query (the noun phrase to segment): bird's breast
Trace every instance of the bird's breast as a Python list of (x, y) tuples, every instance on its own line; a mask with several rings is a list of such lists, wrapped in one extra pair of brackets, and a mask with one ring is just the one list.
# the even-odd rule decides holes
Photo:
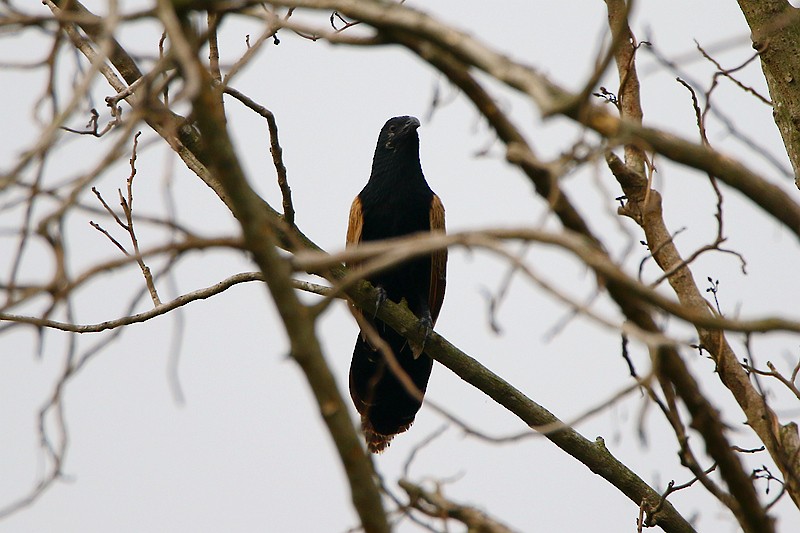
[(430, 231), (430, 210), (432, 195), (420, 195), (387, 196), (373, 201), (362, 199), (363, 220), (362, 241), (377, 240), (404, 236), (412, 233)]

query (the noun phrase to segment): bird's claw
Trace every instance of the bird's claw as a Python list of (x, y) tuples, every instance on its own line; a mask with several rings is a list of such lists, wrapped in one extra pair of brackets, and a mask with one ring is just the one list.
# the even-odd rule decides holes
[(378, 286), (376, 289), (376, 294), (377, 292), (375, 307), (373, 315), (373, 319), (376, 318), (378, 312), (380, 308), (383, 304), (388, 298), (388, 294), (383, 287)]
[(415, 359), (419, 357), (424, 350), (425, 346), (432, 335), (433, 329), (433, 320), (428, 311), (419, 319), (418, 328), (424, 331), (422, 343), (420, 345), (412, 347), (412, 352)]
[(433, 329), (433, 322), (430, 314), (426, 314), (426, 315), (422, 317), (419, 321), (419, 327), (424, 330), (425, 336), (424, 334), (423, 344), (428, 341), (432, 333)]

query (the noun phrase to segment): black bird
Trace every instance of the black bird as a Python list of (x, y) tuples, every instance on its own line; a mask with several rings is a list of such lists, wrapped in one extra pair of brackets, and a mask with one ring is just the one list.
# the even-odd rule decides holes
[[(348, 245), (435, 230), (445, 231), (445, 216), (443, 204), (426, 182), (419, 159), (419, 140), (417, 129), (421, 123), (414, 117), (402, 116), (389, 119), (381, 130), (375, 151), (369, 181), (352, 203), (347, 234)], [(362, 419), (362, 426), (369, 452), (378, 453), (385, 449), (394, 435), (409, 429), (421, 404), (420, 399), (411, 395), (389, 367), (381, 352), (376, 350), (362, 334), (357, 338), (350, 370), (350, 390), (352, 399)], [(430, 255), (407, 261), (367, 278), (386, 297), (397, 303), (404, 299), (428, 335), (435, 323), (443, 301), (445, 289), (447, 253), (445, 248)], [(366, 317), (390, 347), (399, 365), (421, 394), (425, 393), (433, 362), (430, 357), (409, 345), (406, 339), (380, 320)]]

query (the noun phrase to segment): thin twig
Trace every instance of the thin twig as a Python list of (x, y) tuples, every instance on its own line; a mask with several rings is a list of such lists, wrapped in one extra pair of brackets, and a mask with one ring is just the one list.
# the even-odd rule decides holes
[(131, 172), (126, 182), (127, 188), (127, 197), (123, 197), (120, 192), (121, 203), (127, 222), (126, 228), (129, 234), (134, 253), (133, 254), (141, 270), (143, 275), (154, 306), (159, 307), (161, 304), (150, 269), (145, 263), (140, 250), (138, 240), (135, 231), (133, 217), (133, 201), (134, 199), (132, 189), (133, 181), (137, 171), (135, 165), (137, 157), (138, 138), (142, 132), (137, 132), (134, 136), (132, 155), (130, 159), (130, 164)]
[(292, 200), (291, 191), (287, 177), (287, 171), (282, 158), (283, 151), (279, 141), (277, 123), (273, 114), (270, 110), (256, 102), (239, 91), (226, 85), (223, 91), (238, 100), (247, 107), (254, 111), (266, 119), (268, 126), (270, 137), (270, 151), (276, 171), (278, 184), (282, 195), (283, 217), (285, 222), (290, 226), (294, 226), (295, 212)]

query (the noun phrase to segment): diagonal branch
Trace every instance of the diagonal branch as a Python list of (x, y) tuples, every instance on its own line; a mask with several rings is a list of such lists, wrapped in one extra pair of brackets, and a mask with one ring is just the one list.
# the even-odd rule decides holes
[(292, 200), (290, 187), (288, 183), (287, 174), (287, 170), (283, 162), (283, 151), (278, 138), (278, 129), (274, 114), (270, 110), (254, 101), (250, 98), (239, 91), (229, 86), (225, 86), (223, 91), (241, 102), (245, 106), (259, 114), (267, 121), (270, 137), (270, 151), (276, 171), (278, 184), (282, 195), (283, 217), (286, 223), (290, 226), (294, 226), (294, 222), (295, 212)]
[[(565, 424), (549, 411), (526, 396), (517, 389), (434, 332), (425, 344), (426, 353), (458, 375), (463, 380), (480, 390), (521, 419), (529, 427), (559, 428), (545, 434), (548, 439), (620, 490), (638, 506), (646, 500), (649, 509), (656, 509), (661, 502), (661, 495), (611, 454), (601, 439), (592, 442)], [(386, 300), (376, 315), (411, 341), (422, 342), (423, 333), (418, 330), (416, 317), (405, 307)], [(653, 517), (653, 522), (667, 532), (691, 532), (695, 529), (667, 502), (663, 502), (662, 508)], [(348, 294), (356, 303), (365, 308), (374, 305), (375, 295), (369, 284), (364, 283)]]
[[(654, 354), (654, 364), (665, 392), (674, 387), (692, 415), (691, 426), (703, 435), (707, 453), (716, 460), (733, 498), (726, 496), (719, 498), (733, 513), (746, 531), (773, 531), (774, 525), (759, 501), (753, 485), (724, 435), (724, 426), (717, 412), (708, 403), (681, 360), (660, 347)], [(628, 201), (620, 211), (630, 215), (642, 228), (655, 261), (664, 272), (671, 272), (667, 279), (683, 306), (699, 314), (711, 315), (706, 301), (702, 296), (688, 266), (679, 253), (663, 219), (660, 193), (650, 188), (650, 180), (640, 176), (644, 172), (643, 151), (638, 147), (627, 145), (625, 167), (627, 175), (619, 183)], [(617, 56), (620, 84), (619, 95), (628, 105), (620, 108), (621, 119), (640, 126), (643, 115), (639, 98), (638, 81), (635, 66), (635, 42), (623, 12), (625, 0), (605, 0), (608, 5), (609, 23), (612, 29), (619, 26), (618, 20), (623, 17), (625, 30), (630, 36)], [(737, 387), (747, 387), (750, 382), (720, 330), (696, 328), (702, 344), (715, 355), (719, 374), (723, 382), (737, 380)], [(631, 175), (640, 174), (631, 187)], [(766, 436), (771, 440), (771, 435), (758, 434), (762, 439)], [(743, 409), (750, 418), (747, 407), (743, 405)]]
[(226, 127), (226, 121), (218, 94), (213, 88), (211, 76), (198, 61), (195, 66), (196, 74), (201, 81), (193, 106), (202, 139), (209, 171), (219, 180), (223, 190), (229, 196), (231, 209), (242, 227), (246, 248), (250, 250), (265, 279), (289, 337), (292, 356), (302, 369), (317, 401), (321, 415), (335, 444), (349, 481), (353, 503), (366, 532), (388, 532), (389, 528), (370, 458), (364, 451), (330, 369), (326, 362), (316, 335), (313, 317), (299, 300), (292, 285), (290, 264), (278, 254), (274, 217), (262, 207), (262, 201), (248, 184), (234, 152)]
[[(540, 72), (492, 49), (474, 37), (404, 4), (351, 0), (279, 0), (270, 3), (277, 5), (332, 10), (336, 10), (349, 17), (360, 20), (378, 29), (383, 40), (401, 44), (413, 50), (425, 60), (433, 64), (433, 60), (424, 52), (434, 49), (439, 56), (446, 50), (448, 55), (465, 68), (474, 67), (485, 72), (502, 83), (528, 96), (546, 117), (554, 112), (562, 114), (608, 138), (624, 143), (637, 142), (677, 162), (712, 174), (725, 183), (747, 195), (754, 202), (800, 238), (800, 205), (779, 187), (771, 183), (739, 162), (712, 149), (654, 128), (647, 128), (635, 122), (612, 115), (603, 107), (575, 101), (572, 94), (557, 85)], [(349, 42), (337, 33), (321, 34), (331, 42)], [(563, 107), (566, 102), (575, 102), (572, 107)]]
[[(506, 84), (527, 94), (546, 112), (568, 95), (538, 73), (494, 52), (475, 39), (451, 28), (422, 13), (397, 4), (386, 5), (366, 2), (328, 0), (296, 2), (291, 4), (318, 8), (337, 9), (349, 16), (366, 22), (379, 29), (387, 40), (398, 42), (414, 51), (445, 74), (466, 93), (487, 117), (503, 140), (509, 142), (502, 134), (516, 131), (507, 120), (497, 120), (498, 108), (467, 71), (468, 65), (478, 67)], [(675, 348), (665, 346), (659, 348), (656, 355), (664, 376), (677, 386), (678, 392), (692, 415), (694, 426), (702, 433), (707, 444), (707, 450), (720, 466), (720, 472), (731, 490), (744, 507), (736, 516), (754, 530), (772, 530), (756, 495), (752, 483), (724, 435), (725, 429), (714, 408), (700, 391), (698, 385)], [(536, 185), (536, 190), (552, 204), (561, 204), (553, 210), (565, 226), (584, 235), (595, 242), (599, 242), (577, 213), (557, 190), (550, 173), (526, 164), (533, 158), (528, 149), (517, 162)], [(580, 109), (568, 110), (566, 114), (609, 137), (643, 137), (649, 130), (619, 119), (596, 107), (581, 106)], [(626, 317), (645, 331), (658, 333), (659, 329), (650, 312), (641, 301), (615, 282), (609, 281), (606, 288)], [(800, 208), (779, 189), (767, 183), (735, 163), (749, 175), (746, 185), (757, 184), (771, 191), (766, 196), (773, 200), (779, 198), (784, 210), (771, 209), (772, 213), (800, 236)], [(652, 129), (649, 144), (668, 141), (659, 152), (669, 152), (678, 159), (684, 156), (674, 153), (675, 145), (686, 144), (689, 152), (705, 156), (693, 161), (701, 169), (710, 161), (727, 167), (729, 160), (716, 157), (712, 150), (671, 137)]]
[[(563, 224), (593, 243), (598, 242), (584, 221), (559, 190), (552, 172), (538, 163), (521, 135), (467, 71), (472, 66), (485, 70), (503, 82), (528, 94), (547, 113), (568, 95), (530, 68), (519, 65), (485, 47), (475, 40), (404, 6), (342, 0), (338, 2), (293, 2), (314, 7), (335, 7), (382, 30), (385, 37), (402, 43), (439, 68), (464, 89), (503, 137), (509, 148), (509, 158), (519, 165), (534, 182), (538, 191), (553, 207)], [(247, 244), (263, 271), (287, 327), (295, 356), (305, 370), (327, 370), (316, 365), (322, 357), (303, 308), (289, 294), (287, 266), (277, 255), (274, 247), (279, 241), (275, 212), (252, 193), (244, 180), (228, 142), (221, 113), (216, 108), (204, 72), (201, 93), (194, 103), (205, 142), (183, 127), (182, 119), (165, 110), (149, 115), (148, 119), (203, 179), (210, 184), (236, 215), (243, 227)], [(693, 397), (696, 384), (673, 347), (663, 347), (661, 359), (668, 361), (672, 381), (682, 385), (681, 395), (696, 418), (714, 411), (702, 397)], [(627, 124), (594, 106), (570, 116), (610, 137), (622, 135), (643, 138), (642, 127)], [(647, 307), (637, 298), (626, 293), (625, 287), (613, 282), (608, 284), (609, 292), (629, 319), (645, 331), (660, 332)], [(800, 228), (798, 211), (779, 197), (771, 198), (771, 206), (789, 207), (782, 211), (775, 209), (770, 212), (798, 233)], [(321, 410), (330, 426), (334, 425), (333, 416), (327, 417), (332, 404), (337, 415), (339, 405), (326, 403), (314, 386)], [(726, 444), (720, 425), (712, 423), (701, 429), (722, 444)], [(718, 463), (723, 474), (736, 475), (736, 465), (726, 457)], [(317, 375), (307, 372), (310, 381), (327, 379), (324, 373)], [(724, 455), (724, 445), (714, 449), (714, 453)], [(337, 443), (347, 464), (342, 446), (347, 437)], [(648, 141), (651, 145), (664, 137), (656, 131), (658, 139)], [(723, 170), (731, 168), (727, 161), (722, 161)], [(360, 510), (358, 498), (354, 493), (355, 506)], [(745, 173), (745, 177), (752, 182), (753, 175)], [(411, 337), (414, 331), (403, 332)]]

